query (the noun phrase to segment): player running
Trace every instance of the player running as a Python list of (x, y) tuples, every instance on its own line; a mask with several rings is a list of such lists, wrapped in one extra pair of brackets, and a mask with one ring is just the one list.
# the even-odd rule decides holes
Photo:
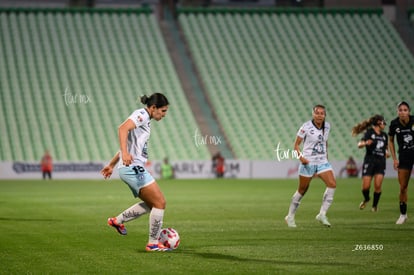
[[(397, 105), (398, 117), (391, 121), (389, 128), (389, 149), (394, 162), (394, 169), (398, 170), (398, 178), (400, 186), (400, 192), (399, 196), (400, 204), (400, 216), (396, 222), (396, 224), (404, 224), (408, 218), (407, 213), (407, 199), (408, 185), (413, 167), (414, 163), (414, 116), (410, 115), (410, 107), (408, 103), (403, 101)], [(396, 135), (398, 146), (398, 160), (397, 158), (394, 141)]]
[[(325, 226), (330, 227), (331, 225), (328, 220), (326, 214), (333, 201), (334, 194), (336, 187), (336, 182), (332, 167), (327, 158), (327, 142), (330, 130), (330, 124), (325, 121), (326, 111), (324, 105), (316, 105), (312, 111), (313, 119), (304, 123), (298, 131), (294, 145), (294, 149), (297, 153), (300, 161), (299, 170), (299, 185), (297, 190), (294, 194), (291, 201), (288, 214), (284, 219), (289, 227), (296, 227), (295, 218), (295, 214), (299, 205), (301, 200), (307, 191), (314, 174), (318, 176), (323, 180), (326, 185), (326, 189), (323, 196), (322, 205), (316, 219)], [(303, 151), (300, 150), (300, 145), (303, 141)]]
[(355, 136), (365, 131), (364, 135), (358, 143), (358, 148), (364, 148), (365, 146), (366, 151), (363, 164), (362, 179), (362, 192), (364, 199), (360, 204), (359, 207), (362, 211), (366, 206), (366, 205), (370, 200), (370, 187), (372, 179), (374, 179), (374, 190), (372, 208), (372, 212), (377, 212), (378, 208), (378, 204), (382, 190), (382, 184), (385, 173), (386, 165), (386, 159), (388, 156), (387, 146), (388, 148), (388, 136), (384, 131), (386, 123), (383, 116), (379, 115), (375, 115), (354, 126), (352, 130), (352, 135)]
[(162, 93), (155, 93), (148, 97), (145, 95), (141, 97), (141, 102), (147, 106), (136, 110), (119, 126), (118, 131), (120, 147), (120, 151), (115, 155), (108, 165), (103, 168), (101, 172), (105, 179), (110, 177), (116, 164), (122, 159), (118, 166), (120, 178), (128, 185), (135, 197), (139, 197), (142, 201), (133, 205), (115, 217), (108, 219), (108, 225), (112, 226), (122, 235), (126, 235), (127, 233), (124, 223), (137, 218), (149, 212), (149, 240), (145, 250), (150, 251), (166, 251), (170, 249), (159, 243), (158, 240), (162, 227), (166, 201), (158, 185), (155, 180), (145, 168), (148, 156), (147, 151), (147, 145), (150, 135), (150, 120), (154, 119), (157, 121), (161, 120), (166, 114), (169, 103), (167, 98)]

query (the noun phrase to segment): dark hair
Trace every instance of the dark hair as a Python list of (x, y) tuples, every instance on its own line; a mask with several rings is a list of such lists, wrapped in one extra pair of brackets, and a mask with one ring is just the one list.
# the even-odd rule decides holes
[(409, 104), (405, 101), (402, 101), (397, 104), (397, 110), (400, 106), (405, 105), (410, 111), (410, 107)]
[(326, 116), (326, 109), (324, 105), (322, 105), (318, 104), (314, 106), (312, 110), (314, 113), (316, 109), (319, 108), (320, 108), (324, 109), (325, 113)]
[(365, 130), (370, 126), (374, 126), (379, 124), (379, 122), (384, 121), (385, 121), (383, 116), (381, 115), (377, 114), (359, 123), (352, 128), (352, 136), (355, 136), (359, 134)]
[(145, 95), (141, 96), (140, 101), (148, 107), (155, 105), (156, 108), (160, 108), (169, 105), (168, 98), (167, 100), (166, 96), (161, 93), (155, 93), (150, 96)]

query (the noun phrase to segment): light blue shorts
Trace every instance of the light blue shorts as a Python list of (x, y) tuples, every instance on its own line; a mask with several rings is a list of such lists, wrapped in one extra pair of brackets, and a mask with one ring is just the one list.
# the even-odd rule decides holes
[(144, 167), (138, 166), (129, 166), (125, 167), (121, 167), (119, 170), (119, 175), (122, 180), (128, 185), (132, 192), (135, 198), (139, 196), (140, 189), (151, 184), (155, 182), (155, 180), (152, 176)]
[(299, 166), (299, 175), (302, 176), (307, 177), (311, 177), (315, 174), (320, 174), (327, 171), (333, 170), (331, 164), (327, 162), (327, 163), (320, 164), (316, 165), (309, 164), (305, 165), (301, 163)]

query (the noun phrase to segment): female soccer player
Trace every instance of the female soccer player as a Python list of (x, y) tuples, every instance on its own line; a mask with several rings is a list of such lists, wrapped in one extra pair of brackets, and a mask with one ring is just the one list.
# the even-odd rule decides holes
[(166, 114), (169, 103), (167, 98), (162, 93), (155, 93), (148, 97), (145, 95), (141, 97), (141, 101), (147, 107), (135, 110), (119, 127), (118, 131), (120, 147), (120, 151), (115, 155), (108, 165), (103, 168), (101, 172), (105, 179), (111, 176), (114, 166), (121, 160), (119, 164), (119, 173), (120, 177), (129, 187), (135, 197), (139, 197), (142, 201), (133, 205), (115, 217), (108, 219), (108, 225), (113, 226), (122, 236), (128, 233), (123, 223), (137, 218), (149, 212), (149, 240), (145, 250), (150, 251), (163, 251), (170, 250), (158, 242), (163, 222), (164, 211), (166, 204), (165, 199), (156, 181), (144, 167), (148, 157), (147, 150), (147, 143), (150, 136), (150, 120), (153, 119), (157, 121), (161, 120)]
[(364, 199), (359, 206), (361, 210), (365, 208), (367, 203), (370, 201), (370, 187), (372, 179), (374, 178), (374, 189), (372, 209), (373, 212), (377, 212), (378, 208), (378, 204), (382, 189), (381, 189), (386, 167), (386, 159), (388, 156), (388, 139), (387, 135), (384, 131), (386, 123), (383, 116), (379, 115), (375, 115), (370, 118), (359, 123), (352, 128), (352, 135), (355, 136), (366, 130), (364, 135), (358, 144), (358, 148), (366, 148), (366, 151), (363, 164), (362, 177), (362, 192)]
[[(325, 226), (330, 227), (331, 225), (328, 220), (326, 214), (332, 203), (336, 186), (336, 182), (332, 167), (327, 158), (327, 142), (330, 130), (330, 124), (325, 121), (326, 111), (324, 105), (316, 105), (313, 109), (313, 119), (304, 123), (298, 131), (294, 145), (294, 148), (298, 155), (300, 160), (299, 171), (299, 186), (297, 190), (294, 194), (291, 201), (288, 214), (285, 218), (285, 220), (289, 227), (296, 227), (295, 218), (295, 214), (299, 205), (301, 200), (307, 191), (311, 181), (314, 175), (318, 175), (323, 180), (326, 185), (326, 189), (323, 196), (322, 205), (316, 219)], [(303, 140), (303, 151), (300, 150), (300, 145)]]
[[(407, 199), (408, 185), (414, 162), (414, 116), (410, 115), (410, 107), (408, 103), (402, 100), (397, 106), (398, 117), (391, 121), (389, 128), (389, 147), (391, 155), (393, 159), (394, 169), (398, 170), (398, 178), (400, 186), (400, 192), (399, 196), (400, 204), (400, 216), (396, 222), (396, 224), (402, 224), (406, 222), (407, 218)], [(394, 141), (396, 135), (398, 146), (398, 160), (397, 158)]]

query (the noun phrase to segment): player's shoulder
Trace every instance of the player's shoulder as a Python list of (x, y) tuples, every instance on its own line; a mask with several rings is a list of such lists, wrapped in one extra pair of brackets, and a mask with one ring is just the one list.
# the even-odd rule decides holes
[(313, 128), (314, 126), (313, 122), (311, 121), (313, 120), (309, 120), (303, 123), (301, 128), (308, 129)]
[(143, 108), (141, 108), (136, 110), (131, 114), (130, 118), (137, 121), (138, 122), (142, 122), (150, 119), (148, 112)]
[(399, 118), (397, 117), (393, 119), (392, 119), (390, 123), (390, 126), (394, 126), (400, 124)]

